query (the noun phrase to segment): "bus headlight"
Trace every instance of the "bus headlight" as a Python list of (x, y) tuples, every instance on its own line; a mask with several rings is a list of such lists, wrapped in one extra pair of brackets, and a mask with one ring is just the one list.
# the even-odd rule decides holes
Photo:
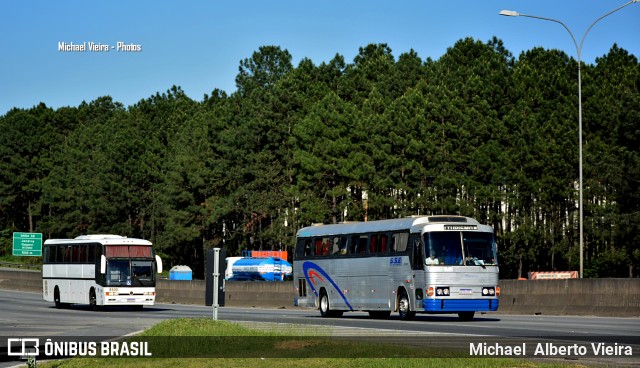
[(496, 291), (494, 287), (483, 287), (482, 290), (482, 295), (485, 296), (494, 296), (496, 295)]
[(439, 296), (449, 296), (450, 294), (450, 292), (449, 287), (437, 287), (436, 290), (436, 295)]

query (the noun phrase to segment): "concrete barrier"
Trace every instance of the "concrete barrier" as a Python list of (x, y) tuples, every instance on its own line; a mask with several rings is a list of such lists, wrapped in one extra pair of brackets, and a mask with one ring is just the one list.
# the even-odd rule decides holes
[(162, 279), (157, 281), (156, 286), (156, 301), (162, 303), (187, 304), (204, 305), (205, 299), (205, 280), (170, 280)]
[(640, 316), (640, 279), (567, 279), (563, 280), (500, 280), (501, 291), (499, 313), (524, 314), (617, 316), (634, 317)]
[(12, 268), (0, 268), (0, 289), (23, 291), (36, 292), (42, 293), (42, 272), (38, 270), (10, 269)]
[[(565, 280), (500, 280), (501, 291), (499, 313), (514, 314), (573, 315), (582, 315), (632, 317), (640, 317), (640, 279), (569, 279)], [(226, 282), (225, 306), (252, 307), (293, 308), (294, 282), (252, 282)], [(157, 282), (157, 301), (164, 303), (205, 305), (205, 282), (201, 280), (180, 281), (162, 279)], [(42, 292), (41, 272), (36, 271), (0, 268), (0, 289)]]
[[(225, 287), (225, 305), (230, 306), (253, 307), (269, 307), (282, 308), (293, 307), (293, 289), (292, 282), (253, 282), (227, 281)], [(157, 293), (157, 301), (164, 303), (188, 304), (205, 305), (205, 281), (201, 280), (183, 281), (158, 280), (156, 287)]]
[(256, 307), (265, 307), (288, 308), (293, 307), (294, 290), (292, 281), (278, 282), (269, 282), (251, 281), (245, 282), (239, 281), (231, 282), (227, 281), (225, 287), (225, 297), (226, 305), (233, 306)]

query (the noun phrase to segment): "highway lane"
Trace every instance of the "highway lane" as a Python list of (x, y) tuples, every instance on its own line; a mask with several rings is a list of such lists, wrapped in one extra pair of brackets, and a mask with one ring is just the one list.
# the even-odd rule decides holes
[[(440, 334), (458, 336), (486, 336), (504, 339), (515, 337), (528, 337), (534, 339), (571, 339), (571, 341), (622, 342), (630, 338), (637, 342), (640, 334), (640, 318), (585, 317), (567, 316), (525, 316), (492, 314), (479, 314), (473, 321), (462, 322), (452, 315), (418, 315), (415, 321), (400, 321), (396, 315), (387, 320), (370, 319), (366, 313), (347, 313), (341, 318), (321, 318), (317, 310), (295, 308), (285, 309), (265, 309), (225, 307), (219, 309), (219, 319), (253, 324), (277, 324), (281, 323), (312, 326), (321, 326), (322, 331), (336, 330), (335, 334), (352, 334), (372, 336), (385, 332), (392, 334)], [(0, 290), (0, 337), (4, 339), (8, 337), (48, 336), (122, 336), (147, 328), (162, 320), (174, 318), (212, 317), (212, 308), (203, 306), (168, 304), (160, 304), (140, 310), (125, 308), (110, 308), (97, 312), (89, 310), (88, 306), (74, 305), (67, 309), (55, 309), (53, 303), (45, 302), (40, 294), (35, 293)], [(634, 349), (634, 356), (639, 352)], [(5, 346), (0, 339), (0, 345)]]
[[(416, 332), (494, 336), (504, 337), (513, 336), (548, 337), (572, 336), (576, 339), (607, 336), (627, 336), (631, 337), (640, 335), (640, 318), (591, 317), (577, 316), (527, 316), (491, 314), (477, 314), (474, 320), (462, 323), (455, 315), (417, 315), (416, 321), (401, 321), (394, 315), (388, 320), (370, 319), (366, 313), (347, 313), (341, 318), (321, 318), (318, 311), (300, 308), (282, 309), (267, 309), (222, 307), (219, 311), (219, 319), (234, 321), (282, 323), (407, 331)], [(114, 307), (98, 312), (90, 311), (86, 305), (74, 305), (67, 309), (55, 309), (52, 303), (43, 301), (40, 294), (35, 293), (0, 290), (0, 331), (4, 334), (72, 334), (76, 336), (106, 336), (127, 334), (149, 327), (163, 319), (185, 317), (212, 317), (212, 307), (188, 305), (160, 304), (140, 310)]]

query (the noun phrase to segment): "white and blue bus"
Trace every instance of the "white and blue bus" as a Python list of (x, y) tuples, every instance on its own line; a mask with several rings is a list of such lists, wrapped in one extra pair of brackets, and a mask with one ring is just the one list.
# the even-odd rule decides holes
[(152, 243), (146, 240), (131, 238), (115, 235), (85, 235), (70, 239), (49, 239), (45, 241), (44, 246), (42, 278), (43, 282), (43, 300), (54, 302), (56, 307), (60, 308), (70, 304), (89, 304), (92, 309), (97, 309), (101, 306), (130, 306), (141, 308), (146, 305), (153, 305), (156, 297), (156, 273), (162, 273), (162, 260), (153, 252)]
[(294, 258), (295, 305), (319, 309), (323, 317), (333, 316), (338, 317), (346, 311), (368, 311), (372, 318), (388, 318), (392, 312), (398, 311), (400, 319), (412, 319), (416, 313), (455, 313), (463, 320), (471, 320), (476, 312), (498, 310), (499, 300), (497, 251), (492, 227), (481, 224), (472, 218), (457, 216), (419, 216), (397, 219), (312, 226), (298, 230)]

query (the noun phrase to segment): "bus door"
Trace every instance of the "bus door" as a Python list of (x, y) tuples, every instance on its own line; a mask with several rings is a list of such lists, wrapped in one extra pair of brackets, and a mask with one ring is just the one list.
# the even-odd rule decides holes
[(410, 290), (408, 290), (413, 311), (415, 311), (418, 304), (424, 296), (424, 287), (426, 284), (426, 273), (424, 267), (425, 256), (424, 255), (424, 246), (421, 240), (420, 234), (411, 234), (409, 238), (409, 246), (411, 249), (410, 253), (411, 275), (412, 279), (411, 280)]

